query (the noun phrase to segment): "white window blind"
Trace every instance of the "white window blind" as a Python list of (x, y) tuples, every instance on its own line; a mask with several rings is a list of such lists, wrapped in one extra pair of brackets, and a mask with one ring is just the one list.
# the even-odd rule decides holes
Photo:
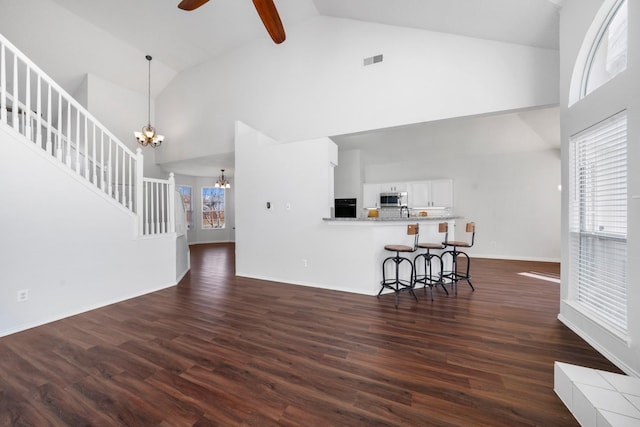
[(575, 291), (577, 302), (594, 314), (597, 321), (601, 320), (623, 332), (627, 331), (627, 125), (626, 110), (581, 132), (570, 139), (570, 228), (571, 286)]

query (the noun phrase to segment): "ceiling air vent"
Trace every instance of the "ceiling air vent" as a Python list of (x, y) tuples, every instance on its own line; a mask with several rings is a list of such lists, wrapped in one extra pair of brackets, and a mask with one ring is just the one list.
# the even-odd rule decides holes
[(363, 60), (364, 66), (373, 65), (371, 64), (379, 63), (383, 61), (383, 55), (381, 54), (366, 58)]

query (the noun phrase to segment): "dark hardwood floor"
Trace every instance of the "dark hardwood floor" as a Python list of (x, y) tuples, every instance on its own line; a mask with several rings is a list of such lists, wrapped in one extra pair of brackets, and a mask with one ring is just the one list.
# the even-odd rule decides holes
[(407, 294), (402, 295), (398, 309), (394, 308), (393, 295), (365, 296), (235, 277), (233, 244), (191, 246), (192, 270), (177, 286), (0, 339), (0, 425), (33, 426), (193, 426), (395, 426), (577, 426), (575, 420), (553, 392), (553, 362), (557, 360), (615, 372), (621, 372), (558, 321), (559, 284), (516, 274), (525, 271), (558, 274), (558, 264), (478, 259), (472, 260), (475, 292), (462, 282), (457, 297), (437, 291), (433, 303), (420, 288), (418, 304)]

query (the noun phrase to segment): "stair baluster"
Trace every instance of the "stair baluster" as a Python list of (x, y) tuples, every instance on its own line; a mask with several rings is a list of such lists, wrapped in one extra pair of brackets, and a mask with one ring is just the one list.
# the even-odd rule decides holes
[(161, 234), (175, 232), (175, 179), (172, 173), (168, 180), (143, 178), (143, 156), (139, 148), (134, 152), (116, 138), (83, 107), (5, 38), (0, 34), (0, 122), (26, 138), (34, 146), (48, 154), (51, 160), (66, 166), (65, 171), (85, 178), (84, 182), (122, 206), (137, 217), (137, 235)]

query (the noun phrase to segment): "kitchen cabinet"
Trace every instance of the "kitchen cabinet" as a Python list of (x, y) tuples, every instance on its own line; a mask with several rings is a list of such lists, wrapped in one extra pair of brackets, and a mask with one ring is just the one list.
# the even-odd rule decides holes
[(408, 194), (410, 208), (427, 208), (432, 207), (449, 208), (453, 208), (453, 183), (451, 179), (437, 179), (439, 180), (420, 181), (409, 183)]
[(385, 183), (379, 184), (379, 192), (406, 192), (408, 187), (406, 182), (392, 182), (390, 183)]
[(453, 183), (451, 179), (430, 180), (431, 184), (431, 206), (449, 208), (453, 208)]
[(365, 183), (363, 186), (363, 208), (379, 208), (380, 192), (380, 184), (374, 184)]
[(431, 192), (431, 186), (429, 181), (422, 181), (418, 182), (414, 182), (409, 184), (408, 196), (408, 204), (410, 208), (419, 208), (428, 207), (430, 202)]
[(411, 208), (453, 208), (453, 181), (450, 179), (437, 179), (435, 180), (407, 182), (385, 183), (374, 184), (368, 183), (363, 183), (363, 208), (378, 208), (380, 200), (380, 193), (391, 192), (408, 192), (408, 206)]

